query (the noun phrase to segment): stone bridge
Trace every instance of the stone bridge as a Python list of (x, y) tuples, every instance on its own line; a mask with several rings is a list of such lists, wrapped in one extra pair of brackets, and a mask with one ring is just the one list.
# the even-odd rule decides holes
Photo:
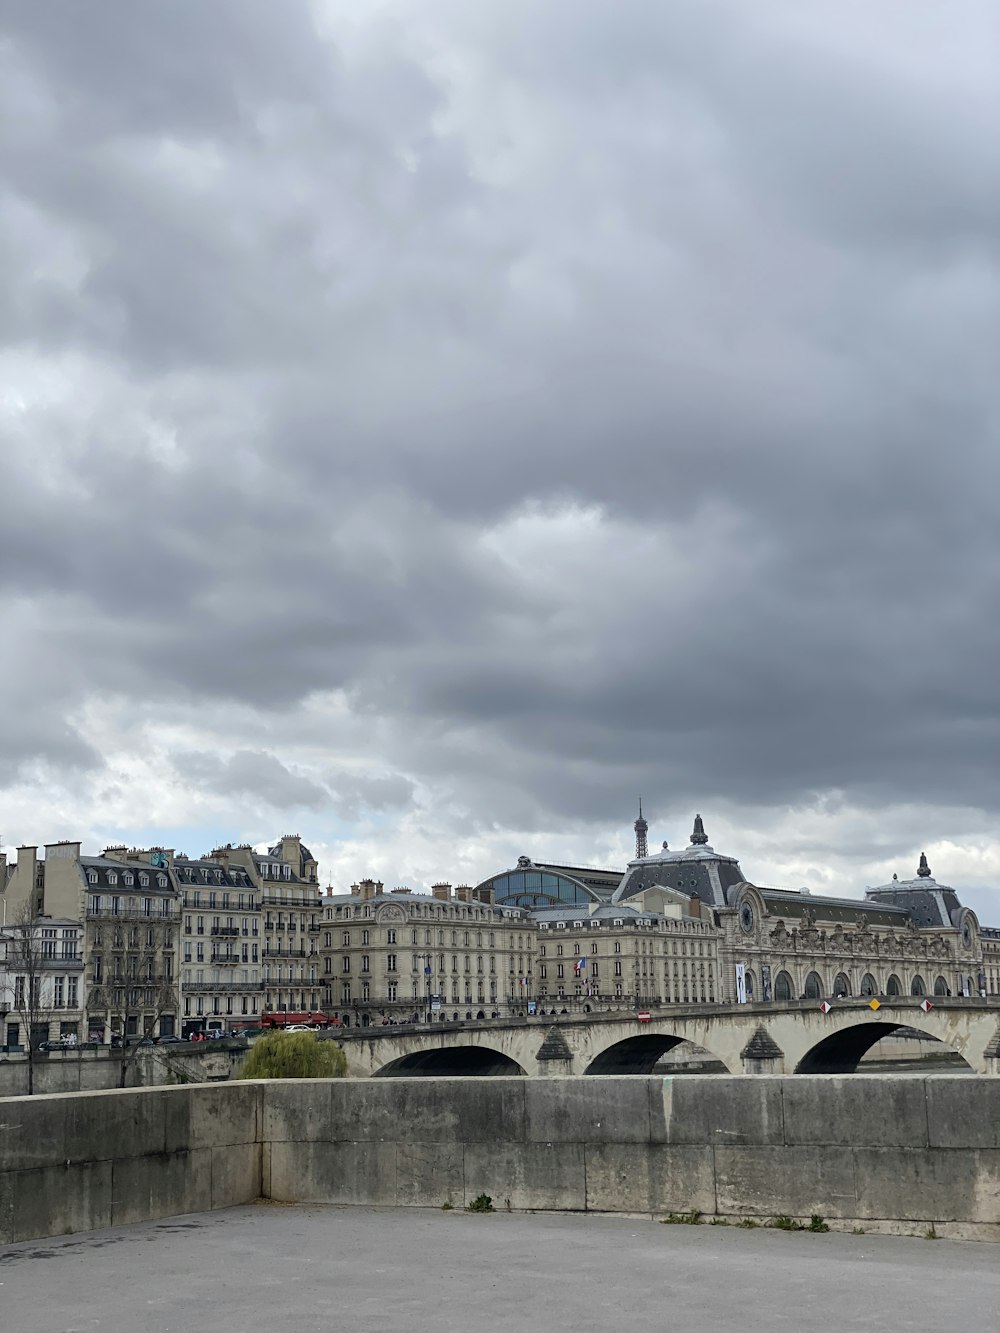
[(693, 1043), (720, 1061), (729, 1073), (850, 1073), (876, 1042), (905, 1026), (940, 1042), (978, 1073), (1000, 1073), (1000, 999), (937, 998), (926, 1011), (914, 996), (883, 1000), (875, 1011), (866, 1000), (836, 999), (825, 1014), (815, 1000), (738, 1006), (677, 1006), (651, 1011), (648, 1022), (624, 1012), (382, 1029), (340, 1033), (351, 1077), (437, 1075), (523, 1075), (648, 1074), (660, 1058), (682, 1042)]

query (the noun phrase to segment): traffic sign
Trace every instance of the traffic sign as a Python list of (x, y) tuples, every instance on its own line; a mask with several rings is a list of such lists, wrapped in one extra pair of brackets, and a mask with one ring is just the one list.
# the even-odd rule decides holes
[(831, 1011), (832, 1007), (828, 1002), (824, 1000), (820, 1006), (821, 1011), (825, 1014), (829, 1013)]
[(876, 1011), (881, 1007), (880, 1003), (878, 999), (873, 997), (869, 1002), (869, 1007), (871, 1010)]
[(925, 998), (921, 1003), (919, 1007), (926, 1013), (930, 1011), (933, 1007), (930, 1001)]
[(637, 1020), (640, 1022), (647, 1022), (651, 1021), (651, 1015), (649, 1011), (639, 1011), (637, 1014)]

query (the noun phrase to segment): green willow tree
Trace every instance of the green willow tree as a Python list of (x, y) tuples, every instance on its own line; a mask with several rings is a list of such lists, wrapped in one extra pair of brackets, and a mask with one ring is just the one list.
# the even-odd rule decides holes
[(336, 1078), (345, 1076), (347, 1062), (343, 1051), (335, 1041), (318, 1039), (313, 1032), (273, 1032), (257, 1039), (249, 1053), (239, 1077), (243, 1079)]

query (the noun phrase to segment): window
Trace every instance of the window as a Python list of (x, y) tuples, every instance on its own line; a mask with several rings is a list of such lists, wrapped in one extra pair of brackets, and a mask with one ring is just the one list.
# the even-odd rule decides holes
[(614, 967), (614, 974), (617, 978), (622, 976), (622, 965), (621, 960), (615, 960)]
[(395, 954), (388, 954), (386, 957), (386, 972), (393, 972), (397, 970), (397, 960)]
[(148, 887), (149, 883), (149, 874), (143, 871), (139, 875), (139, 884), (143, 887)]
[(370, 970), (370, 955), (364, 954), (361, 958), (361, 969), (362, 973), (368, 973)]
[(557, 977), (561, 980), (564, 976), (564, 969), (565, 965), (561, 962), (557, 964)]
[(616, 941), (614, 946), (614, 950), (616, 954), (620, 954), (622, 950), (621, 941)]
[(90, 885), (96, 885), (98, 881), (98, 877), (96, 872), (92, 870), (87, 870), (87, 880)]
[(350, 956), (345, 954), (342, 958), (342, 972), (346, 973), (350, 972)]
[(78, 977), (72, 976), (67, 979), (67, 1006), (70, 1008), (77, 1008), (79, 1004), (78, 991)]
[(61, 1008), (65, 1007), (65, 978), (61, 976), (56, 976), (53, 980), (53, 1003), (55, 1008)]
[(393, 928), (389, 928), (386, 933), (387, 935), (387, 943), (392, 944), (396, 944), (396, 930)]
[(361, 942), (363, 946), (367, 946), (370, 942), (370, 933), (366, 928), (362, 932), (362, 937)]

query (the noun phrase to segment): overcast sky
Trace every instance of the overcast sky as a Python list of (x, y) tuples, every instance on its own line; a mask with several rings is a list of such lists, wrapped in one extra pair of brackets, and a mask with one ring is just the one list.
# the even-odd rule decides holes
[(476, 881), (526, 855), (624, 865), (640, 792), (655, 844), (686, 842), (695, 810), (752, 881), (844, 893), (914, 869), (919, 852), (992, 923), (1000, 918), (1000, 295), (1000, 29), (992, 1), (616, 0), (101, 1), (9, 2), (0, 35), (0, 827), (5, 847), (78, 836), (90, 852), (110, 841), (161, 842), (189, 853), (300, 831), (337, 887), (370, 872), (391, 884)]

